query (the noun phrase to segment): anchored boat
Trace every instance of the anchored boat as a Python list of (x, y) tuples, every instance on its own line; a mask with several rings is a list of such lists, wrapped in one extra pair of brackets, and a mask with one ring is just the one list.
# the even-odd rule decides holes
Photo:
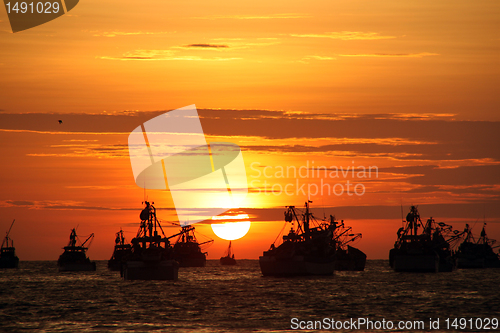
[(108, 261), (108, 269), (115, 271), (120, 271), (126, 257), (132, 253), (132, 248), (130, 244), (125, 244), (125, 238), (121, 229), (116, 233), (115, 244), (114, 250), (112, 256)]
[[(15, 253), (15, 248), (12, 240), (9, 236), (11, 230), (14, 224), (15, 218), (6, 234), (6, 236), (3, 241), (1, 246), (0, 259), (0, 268), (18, 268), (19, 260)], [(10, 246), (8, 245), (10, 240)]]
[[(156, 209), (153, 205), (146, 201), (145, 203), (146, 207), (140, 212), (140, 227), (136, 237), (132, 239), (132, 252), (124, 258), (121, 274), (125, 280), (177, 280), (179, 264), (173, 257), (173, 250), (170, 244), (169, 238), (165, 237), (163, 230), (156, 216)], [(158, 234), (161, 230), (163, 237)]]
[(500, 255), (494, 252), (494, 244), (497, 242), (488, 238), (485, 229), (486, 224), (485, 222), (479, 238), (476, 242), (472, 233), (472, 230), (467, 223), (464, 231), (465, 235), (464, 241), (459, 246), (457, 254), (459, 268), (489, 268), (500, 267)]
[(198, 243), (195, 233), (195, 227), (191, 226), (182, 226), (181, 231), (177, 234), (169, 237), (171, 238), (177, 236), (179, 236), (176, 242), (173, 247), (173, 258), (179, 262), (180, 267), (204, 267), (206, 264), (206, 257), (207, 253), (201, 251), (201, 245), (209, 244), (214, 243), (212, 239), (204, 242)]
[[(64, 252), (60, 256), (57, 263), (60, 272), (69, 271), (96, 271), (96, 263), (90, 261), (90, 259), (86, 256), (86, 252), (92, 241), (94, 237), (93, 233), (80, 245), (76, 245), (79, 240), (76, 231), (74, 227), (70, 234), (70, 240), (68, 246), (64, 247)], [(88, 243), (88, 247), (84, 246)]]
[(335, 248), (335, 270), (342, 271), (363, 271), (365, 267), (367, 257), (365, 253), (358, 249), (348, 244), (352, 243), (363, 236), (361, 233), (352, 233), (352, 227), (345, 226), (343, 219), (340, 224), (336, 221), (334, 216), (330, 215), (330, 223), (333, 227), (333, 231), (332, 244)]
[[(299, 220), (294, 206), (288, 206), (284, 216), (287, 223), (293, 223), (288, 235), (284, 235), (282, 244), (277, 247), (273, 243), (268, 251), (264, 251), (263, 255), (259, 257), (259, 262), (262, 274), (265, 276), (283, 276), (306, 275), (332, 275), (335, 267), (335, 248), (332, 244), (332, 237), (335, 226), (331, 223), (322, 223), (314, 227), (310, 226), (313, 221), (312, 214), (309, 210), (309, 205), (310, 201), (305, 202), (305, 211), (302, 215), (302, 219)], [(294, 228), (294, 221), (297, 221), (297, 229)]]
[(220, 264), (223, 265), (236, 265), (236, 261), (234, 257), (234, 254), (231, 253), (231, 242), (230, 240), (227, 252), (225, 256), (220, 258)]
[[(390, 264), (393, 269), (398, 272), (450, 272), (456, 269), (456, 259), (452, 252), (450, 244), (457, 241), (461, 236), (457, 231), (453, 231), (451, 226), (441, 223), (436, 223), (432, 217), (428, 219), (424, 226), (422, 222), (418, 210), (416, 206), (411, 206), (410, 211), (403, 222), (404, 226), (399, 229), (397, 233), (398, 237), (393, 249), (390, 250), (389, 257)], [(423, 232), (419, 234), (419, 226)]]

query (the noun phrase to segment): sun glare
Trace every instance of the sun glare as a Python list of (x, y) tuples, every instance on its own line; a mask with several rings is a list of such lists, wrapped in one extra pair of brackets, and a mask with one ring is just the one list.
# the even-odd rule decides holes
[(239, 222), (231, 222), (217, 223), (211, 224), (212, 229), (215, 234), (220, 238), (227, 240), (235, 240), (241, 238), (246, 235), (250, 228), (251, 222), (249, 221), (243, 221)]

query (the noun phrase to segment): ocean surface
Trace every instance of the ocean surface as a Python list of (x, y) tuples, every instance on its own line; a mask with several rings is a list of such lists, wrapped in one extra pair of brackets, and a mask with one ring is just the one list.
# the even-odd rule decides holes
[[(355, 329), (340, 329), (334, 331), (380, 332), (395, 331), (430, 332), (429, 318), (440, 319), (440, 328), (431, 332), (451, 332), (454, 328), (446, 329), (444, 319), (449, 318), (480, 318), (481, 323), (486, 318), (500, 318), (500, 269), (460, 270), (450, 273), (426, 274), (398, 273), (391, 271), (386, 260), (368, 260), (365, 272), (339, 272), (329, 277), (262, 278), (257, 260), (239, 260), (237, 266), (220, 266), (218, 260), (209, 260), (205, 268), (180, 268), (178, 281), (122, 281), (118, 272), (109, 272), (104, 261), (97, 261), (97, 272), (58, 273), (56, 262), (21, 262), (18, 270), (0, 270), (0, 332), (274, 332), (293, 331), (291, 318), (297, 318), (305, 328), (308, 321), (339, 320), (366, 318), (372, 321), (425, 321), (425, 329)], [(489, 332), (500, 332), (500, 328), (494, 329), (490, 326)]]

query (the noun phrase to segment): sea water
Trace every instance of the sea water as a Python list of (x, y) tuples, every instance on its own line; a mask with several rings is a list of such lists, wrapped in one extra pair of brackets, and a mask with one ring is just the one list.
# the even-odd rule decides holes
[[(21, 262), (18, 269), (0, 270), (0, 332), (268, 332), (291, 331), (300, 323), (306, 329), (307, 325), (364, 318), (376, 322), (421, 321), (425, 323), (424, 329), (403, 329), (399, 331), (431, 332), (430, 322), (439, 319), (439, 329), (435, 326), (433, 332), (452, 332), (454, 327), (447, 329), (445, 320), (460, 318), (473, 319), (500, 318), (500, 269), (460, 270), (449, 273), (397, 273), (392, 271), (386, 260), (368, 260), (364, 272), (336, 272), (334, 276), (284, 278), (262, 277), (257, 260), (239, 260), (237, 266), (221, 266), (218, 261), (209, 260), (204, 268), (180, 268), (178, 281), (122, 281), (119, 272), (107, 271), (106, 261), (98, 261), (96, 272), (75, 272), (59, 273), (55, 262)], [(371, 332), (398, 331), (380, 328), (353, 327), (332, 330), (324, 325), (317, 330)], [(488, 332), (500, 331), (491, 327)]]

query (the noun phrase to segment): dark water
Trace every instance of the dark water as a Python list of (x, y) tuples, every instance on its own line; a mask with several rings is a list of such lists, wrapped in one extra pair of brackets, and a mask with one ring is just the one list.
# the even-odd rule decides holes
[[(335, 276), (318, 278), (262, 278), (256, 260), (241, 260), (236, 267), (221, 267), (217, 261), (208, 261), (206, 268), (182, 268), (179, 272), (179, 281), (143, 281), (123, 282), (117, 272), (108, 272), (104, 261), (98, 262), (97, 272), (57, 273), (56, 262), (21, 262), (19, 270), (0, 270), (0, 332), (271, 332), (291, 330), (291, 318), (313, 321), (329, 318), (340, 320), (363, 317), (375, 321), (423, 320), (426, 325), (424, 330), (399, 330), (404, 331), (428, 331), (428, 318), (440, 318), (440, 331), (447, 332), (443, 327), (445, 318), (500, 318), (500, 269), (474, 270), (459, 270), (451, 273), (421, 274), (396, 273), (389, 270), (387, 261), (378, 260), (368, 261), (365, 272), (337, 272)], [(388, 330), (358, 329), (358, 332), (379, 332)], [(499, 331), (491, 328), (489, 332)]]

